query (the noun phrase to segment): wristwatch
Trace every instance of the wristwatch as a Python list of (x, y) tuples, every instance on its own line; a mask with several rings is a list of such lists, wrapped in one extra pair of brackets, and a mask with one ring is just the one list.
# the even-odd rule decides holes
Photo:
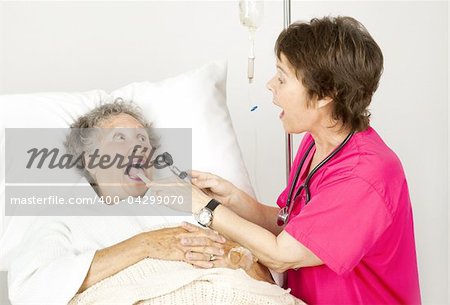
[(211, 199), (208, 204), (197, 213), (194, 216), (196, 220), (200, 225), (204, 227), (208, 227), (211, 225), (213, 218), (213, 212), (216, 208), (217, 206), (221, 204), (220, 202), (214, 199)]

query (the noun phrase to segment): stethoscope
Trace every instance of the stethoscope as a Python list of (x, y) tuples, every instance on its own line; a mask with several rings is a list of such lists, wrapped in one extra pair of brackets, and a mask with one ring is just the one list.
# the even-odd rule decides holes
[[(294, 205), (291, 205), (293, 191), (298, 181), (300, 173), (305, 161), (316, 142), (313, 142), (308, 148), (301, 161), (299, 167), (298, 167), (293, 181), (291, 185), (287, 199), (286, 206), (280, 210), (278, 214), (277, 221), (278, 226), (282, 226), (286, 224), (288, 220)], [(309, 183), (315, 173), (321, 168), (343, 148), (351, 138), (355, 132), (351, 131), (347, 136), (341, 144), (327, 157), (318, 164), (308, 175), (304, 182), (299, 188), (296, 193), (294, 197), (294, 202), (303, 189), (305, 189), (306, 196), (305, 201), (305, 206), (310, 200), (311, 196), (309, 188)]]

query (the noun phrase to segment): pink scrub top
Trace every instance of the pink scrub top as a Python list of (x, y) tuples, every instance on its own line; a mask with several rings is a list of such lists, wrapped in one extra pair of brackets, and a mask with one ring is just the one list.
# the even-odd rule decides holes
[[(406, 178), (401, 164), (397, 156), (383, 141), (373, 128), (369, 127), (366, 131), (355, 133), (342, 150), (314, 175), (309, 184), (311, 195), (310, 202), (306, 206), (304, 189), (294, 202), (294, 209), (284, 230), (306, 247), (324, 262), (321, 266), (300, 268), (296, 270), (288, 270), (286, 286), (291, 289), (292, 294), (309, 304), (421, 304), (413, 225), (413, 217)], [(285, 207), (290, 185), (301, 159), (313, 140), (311, 134), (305, 134), (294, 162), (289, 185), (280, 195), (277, 202), (280, 207)], [(315, 151), (315, 146), (307, 157), (295, 190), (303, 183), (309, 170), (310, 163)]]

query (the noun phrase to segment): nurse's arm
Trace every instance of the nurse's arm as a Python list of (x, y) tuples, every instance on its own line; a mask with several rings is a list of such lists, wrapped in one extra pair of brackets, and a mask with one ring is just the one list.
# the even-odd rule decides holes
[(215, 210), (212, 225), (213, 229), (227, 236), (250, 250), (258, 259), (263, 264), (269, 268), (278, 272), (283, 272), (289, 269), (322, 265), (323, 263), (317, 256), (290, 235), (284, 230), (277, 236), (265, 229), (257, 225), (242, 218), (232, 211), (223, 205), (219, 205)]
[(259, 202), (255, 199), (243, 191), (239, 189), (239, 200), (236, 200), (236, 202), (230, 204), (229, 208), (233, 211), (238, 215), (245, 219), (262, 227), (268, 230), (274, 234), (278, 234), (282, 231), (281, 227), (277, 225), (277, 219), (278, 213), (280, 209), (277, 207), (270, 206)]
[(193, 184), (219, 201), (243, 218), (260, 226), (265, 228), (274, 234), (278, 234), (283, 230), (276, 223), (279, 208), (267, 205), (259, 202), (254, 198), (228, 181), (218, 176), (208, 173), (196, 171), (192, 171), (191, 174), (193, 178), (192, 180)]

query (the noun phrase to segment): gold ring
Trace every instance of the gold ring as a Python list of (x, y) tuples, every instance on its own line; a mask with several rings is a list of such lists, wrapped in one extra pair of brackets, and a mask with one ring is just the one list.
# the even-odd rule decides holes
[(213, 261), (217, 258), (216, 257), (214, 254), (210, 254), (209, 261)]

